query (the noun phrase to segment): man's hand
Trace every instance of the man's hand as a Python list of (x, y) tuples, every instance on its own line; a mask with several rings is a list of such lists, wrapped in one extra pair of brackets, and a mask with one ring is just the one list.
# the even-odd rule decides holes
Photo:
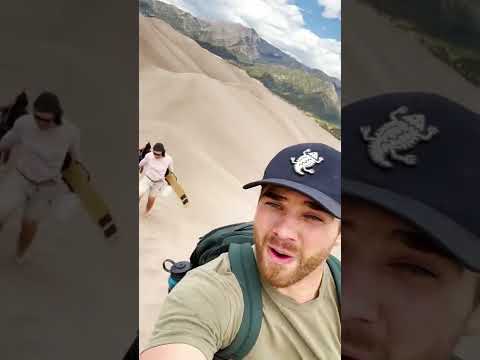
[(167, 345), (163, 345), (149, 349), (144, 352), (140, 355), (140, 360), (203, 360), (207, 360), (201, 351), (192, 346), (185, 344), (169, 344)]

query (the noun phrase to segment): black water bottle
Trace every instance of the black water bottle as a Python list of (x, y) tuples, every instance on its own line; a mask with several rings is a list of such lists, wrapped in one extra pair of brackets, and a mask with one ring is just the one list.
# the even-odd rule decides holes
[[(192, 268), (190, 261), (185, 261), (175, 262), (170, 259), (166, 259), (163, 263), (163, 267), (166, 272), (170, 273), (168, 281), (168, 292), (170, 292), (173, 288), (185, 275)], [(167, 264), (171, 264), (170, 268), (167, 268)]]

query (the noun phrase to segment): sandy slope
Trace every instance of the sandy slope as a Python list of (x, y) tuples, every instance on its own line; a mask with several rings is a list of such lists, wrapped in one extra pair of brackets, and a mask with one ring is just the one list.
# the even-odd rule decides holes
[(174, 196), (160, 198), (154, 211), (147, 218), (143, 214), (143, 202), (141, 206), (140, 227), (140, 320), (141, 348), (145, 344), (159, 310), (159, 305), (166, 294), (167, 275), (161, 268), (162, 261), (167, 257), (178, 260), (187, 258), (194, 247), (198, 237), (216, 226), (252, 219), (256, 202), (257, 190), (245, 191), (240, 187), (246, 182), (261, 177), (266, 164), (273, 155), (287, 145), (303, 142), (324, 142), (336, 148), (340, 148), (340, 143), (295, 108), (273, 95), (258, 82), (250, 78), (242, 71), (198, 46), (195, 42), (174, 31), (170, 26), (158, 20), (140, 17), (140, 143), (162, 141), (174, 159), (176, 171), (191, 200), (190, 208), (183, 208)]

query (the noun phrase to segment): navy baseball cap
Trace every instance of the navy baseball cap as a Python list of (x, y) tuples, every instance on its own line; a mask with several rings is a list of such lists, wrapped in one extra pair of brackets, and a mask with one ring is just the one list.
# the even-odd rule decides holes
[(427, 93), (392, 93), (361, 100), (342, 108), (342, 120), (345, 125), (342, 130), (342, 193), (376, 204), (413, 223), (433, 238), (437, 244), (470, 270), (480, 271), (480, 222), (478, 217), (480, 174), (480, 115), (444, 97)]
[(336, 217), (341, 219), (341, 208), (340, 204), (341, 196), (341, 157), (340, 152), (326, 145), (318, 143), (304, 143), (287, 147), (278, 153), (269, 163), (264, 173), (263, 179), (249, 183), (243, 186), (245, 190), (259, 185), (272, 184), (286, 187), (297, 191), (311, 198)]

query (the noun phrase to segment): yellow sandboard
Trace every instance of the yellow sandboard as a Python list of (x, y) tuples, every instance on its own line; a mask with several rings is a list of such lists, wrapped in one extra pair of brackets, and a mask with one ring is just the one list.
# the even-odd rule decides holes
[(184, 206), (188, 206), (189, 200), (183, 188), (178, 182), (176, 175), (171, 171), (169, 171), (167, 176), (166, 174), (165, 179), (167, 182), (172, 188)]
[(107, 205), (91, 184), (88, 172), (81, 163), (75, 163), (71, 162), (62, 172), (64, 181), (65, 181), (72, 191), (76, 193), (88, 214), (94, 223), (100, 226), (104, 233), (104, 236), (108, 238), (117, 232), (117, 228), (113, 220)]

